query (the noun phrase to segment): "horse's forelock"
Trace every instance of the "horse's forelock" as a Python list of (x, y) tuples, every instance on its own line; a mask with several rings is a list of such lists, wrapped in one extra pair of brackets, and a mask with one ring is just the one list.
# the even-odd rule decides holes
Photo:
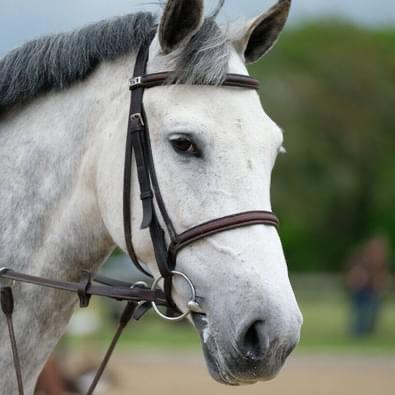
[(183, 83), (209, 85), (220, 85), (223, 81), (228, 71), (228, 66), (230, 54), (230, 45), (228, 39), (217, 24), (213, 18), (207, 18), (200, 29), (183, 48), (177, 51), (175, 59), (175, 78), (178, 82)]

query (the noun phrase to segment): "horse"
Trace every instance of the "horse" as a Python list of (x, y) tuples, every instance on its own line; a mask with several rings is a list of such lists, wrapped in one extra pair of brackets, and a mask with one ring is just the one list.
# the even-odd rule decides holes
[[(122, 215), (122, 183), (129, 100), (128, 83), (140, 44), (155, 34), (149, 49), (148, 73), (172, 70), (175, 83), (149, 89), (144, 96), (145, 111), (150, 124), (151, 145), (161, 191), (175, 227), (179, 232), (210, 219), (250, 210), (271, 210), (270, 192), (271, 174), (277, 157), (283, 150), (283, 132), (264, 112), (257, 91), (221, 86), (227, 72), (248, 75), (246, 65), (262, 58), (276, 43), (287, 19), (291, 0), (282, 0), (237, 30), (222, 29), (215, 20), (220, 8), (206, 17), (203, 0), (167, 0), (160, 18), (141, 12), (100, 22), (69, 33), (53, 35), (29, 42), (5, 55), (0, 62), (0, 265), (43, 277), (75, 281), (84, 269), (95, 273), (117, 246), (126, 252)], [(231, 385), (249, 384), (274, 378), (299, 340), (302, 317), (291, 286), (279, 234), (274, 227), (258, 225), (235, 229), (200, 240), (180, 251), (176, 267), (194, 283), (201, 311), (188, 318), (199, 334), (208, 369), (214, 380)], [(74, 295), (19, 283), (15, 288), (15, 326), (26, 393), (32, 395), (36, 380), (50, 354), (64, 333), (77, 299)], [(154, 277), (160, 277), (148, 231), (139, 229), (143, 214), (135, 168), (133, 168), (131, 214), (133, 240), (138, 258), (146, 263)], [(15, 380), (9, 343), (3, 340), (0, 345), (0, 381), (3, 393), (15, 393)], [(190, 292), (181, 278), (174, 278), (172, 297), (179, 309), (185, 311)], [(0, 323), (1, 339), (8, 338), (4, 319)]]

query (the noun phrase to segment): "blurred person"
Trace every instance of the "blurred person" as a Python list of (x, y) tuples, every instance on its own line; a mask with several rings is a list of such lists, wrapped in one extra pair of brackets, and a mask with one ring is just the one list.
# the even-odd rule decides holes
[(35, 394), (38, 395), (65, 395), (64, 388), (64, 382), (61, 371), (55, 358), (51, 357), (47, 362), (39, 376), (36, 387)]
[(64, 359), (64, 352), (59, 352), (59, 348), (48, 360), (38, 378), (35, 390), (33, 395), (81, 395), (82, 393), (79, 389), (78, 381), (80, 376), (76, 375), (70, 375), (62, 362)]
[(351, 333), (356, 336), (364, 336), (373, 334), (376, 328), (385, 292), (389, 289), (391, 281), (389, 266), (389, 260), (390, 250), (387, 238), (383, 236), (376, 236), (354, 251), (349, 259), (346, 276), (346, 286), (349, 292), (351, 301)]

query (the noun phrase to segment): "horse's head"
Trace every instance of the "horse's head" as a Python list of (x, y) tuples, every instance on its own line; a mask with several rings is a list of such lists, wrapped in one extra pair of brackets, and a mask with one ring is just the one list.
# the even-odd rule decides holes
[[(237, 213), (254, 210), (271, 210), (270, 193), (271, 173), (277, 157), (282, 150), (283, 138), (281, 130), (263, 111), (258, 94), (252, 90), (208, 85), (219, 85), (225, 73), (247, 74), (246, 63), (253, 62), (265, 55), (273, 46), (286, 21), (291, 0), (282, 0), (266, 13), (256, 18), (232, 38), (226, 38), (212, 19), (203, 17), (203, 1), (168, 0), (156, 36), (151, 46), (148, 72), (176, 70), (177, 78), (185, 84), (157, 87), (146, 91), (144, 101), (157, 177), (166, 207), (178, 233), (205, 221)], [(177, 269), (187, 275), (194, 284), (203, 314), (193, 314), (192, 321), (200, 333), (205, 356), (211, 373), (217, 380), (230, 384), (250, 383), (271, 378), (276, 374), (299, 340), (302, 317), (289, 282), (286, 263), (278, 233), (274, 227), (256, 225), (232, 230), (203, 239), (182, 250), (177, 258)], [(149, 234), (138, 229), (141, 207), (137, 197), (134, 202), (133, 236), (139, 256), (148, 263), (153, 273), (159, 274), (154, 262)], [(179, 308), (185, 312), (190, 290), (181, 278), (174, 278), (173, 297)], [(122, 236), (114, 237), (122, 247)]]

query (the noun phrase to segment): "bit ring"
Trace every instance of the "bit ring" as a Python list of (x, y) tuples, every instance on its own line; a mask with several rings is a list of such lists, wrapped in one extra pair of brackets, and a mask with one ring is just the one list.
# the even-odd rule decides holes
[[(171, 271), (171, 275), (182, 277), (186, 282), (190, 288), (191, 292), (191, 298), (187, 305), (188, 310), (180, 315), (175, 317), (171, 317), (164, 314), (160, 311), (155, 301), (151, 302), (153, 310), (155, 311), (158, 316), (165, 320), (175, 322), (180, 321), (187, 317), (191, 312), (188, 305), (191, 301), (197, 304), (196, 299), (196, 291), (194, 286), (192, 282), (187, 275), (181, 272), (177, 271)], [(159, 276), (153, 283), (151, 289), (154, 292), (157, 288), (159, 283), (163, 278), (163, 276)]]

